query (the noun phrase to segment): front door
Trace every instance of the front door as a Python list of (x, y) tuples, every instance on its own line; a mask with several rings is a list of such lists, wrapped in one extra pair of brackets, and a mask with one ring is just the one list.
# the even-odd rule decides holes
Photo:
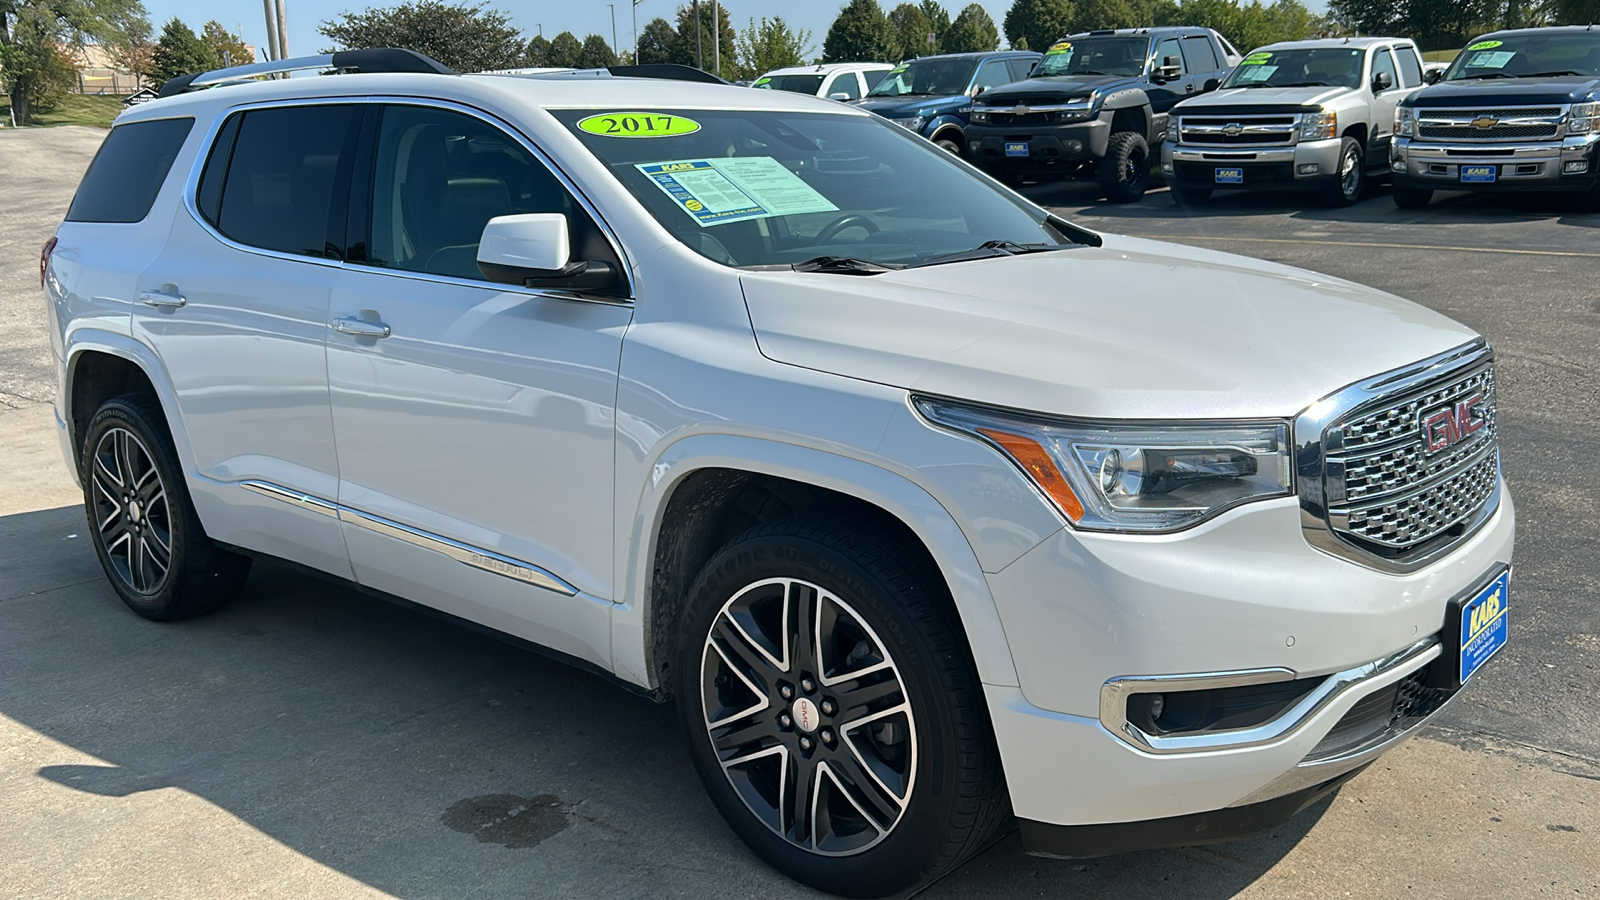
[[(1370, 105), (1372, 126), (1365, 157), (1366, 167), (1370, 170), (1383, 169), (1387, 167), (1395, 113), (1398, 103), (1408, 92), (1402, 84), (1401, 78), (1390, 52), (1387, 48), (1379, 47), (1372, 50), (1367, 89), (1373, 92), (1373, 98)], [(1390, 87), (1380, 90), (1377, 85), (1377, 78), (1380, 73), (1388, 76)]]
[(624, 299), (568, 296), (490, 283), (476, 269), (477, 243), (490, 217), (556, 211), (569, 217), (574, 258), (600, 258), (612, 251), (582, 206), (529, 148), (495, 123), (463, 112), (422, 105), (384, 105), (374, 131), (371, 172), (352, 204), (352, 226), (365, 232), (333, 291), (328, 371), (341, 475), (339, 502), (354, 572), (362, 584), (427, 604), (593, 662), (608, 666), (613, 530), (614, 409), (621, 344), (633, 310)]

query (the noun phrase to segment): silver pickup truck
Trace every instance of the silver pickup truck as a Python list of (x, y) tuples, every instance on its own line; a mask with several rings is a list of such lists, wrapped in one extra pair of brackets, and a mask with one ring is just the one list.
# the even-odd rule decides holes
[(1183, 101), (1172, 110), (1171, 138), (1162, 147), (1162, 170), (1177, 203), (1204, 202), (1216, 189), (1269, 189), (1316, 190), (1329, 205), (1348, 206), (1359, 200), (1368, 177), (1387, 174), (1395, 110), (1399, 102), (1424, 84), (1417, 46), (1408, 39), (1375, 37), (1288, 42), (1268, 45), (1249, 53), (1216, 91)]

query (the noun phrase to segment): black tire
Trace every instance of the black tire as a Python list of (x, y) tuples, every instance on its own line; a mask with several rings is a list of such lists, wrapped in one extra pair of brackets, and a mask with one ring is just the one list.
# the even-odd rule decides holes
[(1333, 178), (1319, 193), (1324, 205), (1338, 208), (1351, 206), (1359, 202), (1366, 186), (1366, 175), (1363, 149), (1361, 143), (1352, 137), (1347, 136), (1341, 139), (1338, 168)]
[[(757, 526), (731, 542), (706, 565), (692, 586), (678, 639), (676, 696), (694, 763), (715, 805), (737, 835), (774, 868), (807, 885), (849, 897), (874, 897), (905, 891), (938, 877), (978, 850), (1009, 817), (1009, 802), (978, 678), (942, 582), (891, 538), (826, 517), (804, 514)], [(785, 804), (784, 796), (816, 796), (801, 786), (823, 784), (827, 803)], [(809, 641), (808, 633), (827, 634), (827, 640)], [(870, 806), (880, 824), (868, 826)]]
[(1099, 180), (1108, 200), (1115, 203), (1128, 203), (1135, 202), (1142, 198), (1148, 186), (1150, 177), (1150, 150), (1145, 137), (1136, 132), (1123, 131), (1113, 133), (1109, 138), (1105, 157), (1100, 161)]
[(1429, 189), (1418, 189), (1394, 187), (1391, 192), (1393, 201), (1399, 209), (1421, 209), (1427, 207), (1431, 201), (1433, 191)]
[(933, 141), (940, 148), (949, 152), (958, 157), (963, 156), (963, 149), (960, 142), (952, 139), (946, 136), (941, 136)]
[(1175, 204), (1181, 207), (1193, 206), (1203, 204), (1211, 198), (1214, 190), (1205, 188), (1193, 188), (1181, 187), (1174, 185), (1168, 189)]
[(232, 600), (241, 590), (250, 567), (250, 559), (216, 547), (205, 534), (194, 508), (159, 407), (139, 397), (114, 398), (101, 406), (88, 425), (79, 452), (89, 534), (106, 575), (122, 600), (139, 615), (156, 621), (176, 621), (212, 611)]

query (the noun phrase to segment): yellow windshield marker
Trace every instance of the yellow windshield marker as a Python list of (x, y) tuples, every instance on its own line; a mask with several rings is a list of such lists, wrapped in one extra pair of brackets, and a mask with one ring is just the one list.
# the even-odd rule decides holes
[(589, 116), (579, 121), (576, 126), (584, 132), (608, 137), (631, 138), (649, 138), (688, 135), (699, 131), (701, 127), (697, 121), (682, 116), (640, 112), (618, 112)]

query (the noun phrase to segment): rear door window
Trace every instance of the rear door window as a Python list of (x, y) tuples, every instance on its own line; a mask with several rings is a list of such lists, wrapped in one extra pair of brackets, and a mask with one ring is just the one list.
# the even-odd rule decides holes
[(147, 216), (176, 158), (194, 123), (194, 119), (186, 117), (128, 123), (114, 127), (100, 148), (83, 179), (65, 218), (69, 222), (117, 223), (137, 223)]
[(876, 87), (878, 83), (882, 81), (889, 71), (889, 69), (879, 69), (866, 71), (862, 73), (865, 82), (866, 90), (870, 90)]
[(1006, 60), (1013, 81), (1020, 81), (1026, 79), (1031, 72), (1037, 60), (1025, 57)]
[(1210, 40), (1205, 36), (1187, 36), (1182, 39), (1183, 53), (1185, 57), (1189, 71), (1200, 73), (1212, 72), (1221, 68)]
[(990, 60), (982, 65), (977, 74), (974, 84), (974, 93), (1011, 83), (1012, 79), (1004, 60)]
[[(241, 244), (285, 253), (318, 257), (337, 257), (340, 253), (330, 245), (331, 216), (341, 160), (346, 159), (359, 117), (350, 105), (327, 105), (253, 110), (242, 114), (223, 180), (214, 223), (220, 233)], [(204, 187), (198, 203), (203, 207), (209, 198)], [(207, 176), (216, 171), (208, 161)], [(222, 152), (220, 140), (214, 152)]]
[(855, 73), (851, 72), (843, 72), (835, 75), (823, 94), (824, 97), (831, 97), (835, 94), (840, 93), (847, 95), (846, 100), (860, 99), (861, 93)]
[(1395, 48), (1403, 78), (1402, 87), (1417, 87), (1423, 83), (1423, 73), (1420, 61), (1415, 50), (1409, 46), (1400, 46)]

